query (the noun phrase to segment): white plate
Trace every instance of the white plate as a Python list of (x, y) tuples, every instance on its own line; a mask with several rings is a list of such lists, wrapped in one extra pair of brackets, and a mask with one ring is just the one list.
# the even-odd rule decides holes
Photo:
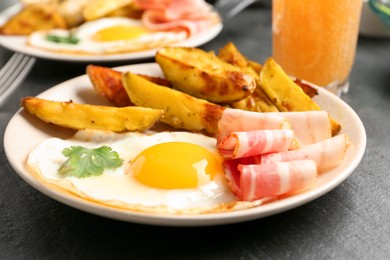
[[(366, 135), (364, 127), (358, 115), (343, 101), (334, 95), (319, 88), (319, 95), (315, 98), (319, 105), (331, 113), (333, 117), (341, 123), (344, 132), (350, 137), (352, 144), (348, 149), (345, 160), (338, 167), (319, 176), (316, 187), (304, 193), (250, 209), (232, 212), (200, 215), (161, 215), (145, 214), (117, 209), (106, 206), (101, 206), (73, 195), (58, 192), (43, 184), (31, 176), (27, 170), (25, 164), (29, 151), (40, 142), (49, 137), (55, 136), (65, 138), (72, 133), (58, 127), (46, 124), (37, 119), (21, 109), (11, 119), (6, 129), (4, 137), (4, 146), (6, 155), (11, 165), (20, 176), (29, 184), (46, 195), (75, 208), (98, 215), (114, 219), (138, 223), (175, 226), (202, 226), (235, 223), (265, 217), (294, 208), (311, 201), (323, 195), (333, 189), (345, 180), (357, 167), (363, 156), (366, 144)], [(43, 98), (62, 101), (71, 99), (75, 102), (94, 104), (102, 104), (106, 102), (94, 92), (87, 76), (83, 75), (67, 81), (47, 90), (38, 96)], [(161, 70), (158, 65), (154, 63), (143, 64), (120, 67), (121, 70), (130, 70), (136, 73), (146, 73), (157, 76), (162, 76)]]
[[(99, 55), (80, 55), (61, 53), (52, 52), (45, 50), (32, 47), (26, 44), (27, 37), (23, 36), (8, 36), (0, 35), (0, 45), (10, 50), (22, 53), (39, 58), (55, 60), (79, 62), (100, 62), (123, 61), (139, 60), (154, 57), (155, 53), (157, 49), (154, 49), (136, 52), (115, 54)], [(198, 34), (178, 43), (172, 44), (173, 45), (196, 47), (208, 42), (216, 37), (221, 31), (223, 27), (222, 23), (214, 25)], [(7, 20), (22, 7), (19, 5), (15, 5), (6, 9), (0, 13), (0, 25), (4, 24)]]

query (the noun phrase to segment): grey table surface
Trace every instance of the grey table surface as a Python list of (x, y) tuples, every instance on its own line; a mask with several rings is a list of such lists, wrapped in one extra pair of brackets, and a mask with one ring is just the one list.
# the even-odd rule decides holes
[[(307, 204), (280, 214), (247, 222), (221, 226), (188, 228), (150, 226), (117, 221), (86, 213), (60, 203), (34, 189), (21, 179), (11, 167), (5, 155), (2, 138), (0, 148), (0, 259), (207, 259), (390, 259), (390, 81), (390, 39), (374, 39), (360, 36), (358, 44), (356, 59), (350, 79), (351, 89), (343, 98), (358, 114), (364, 123), (367, 134), (367, 148), (361, 163), (348, 179), (329, 193)], [(243, 53), (252, 59), (261, 62), (272, 55), (271, 30), (271, 13), (269, 7), (260, 7), (247, 10), (225, 23), (223, 31), (215, 39), (200, 47), (206, 50), (217, 50), (229, 41), (234, 42)], [(20, 97), (38, 94), (47, 89), (70, 78), (84, 74), (86, 63), (68, 63), (39, 59), (25, 82), (0, 109), (0, 131), (2, 136), (10, 119), (19, 108)], [(0, 65), (4, 64), (12, 53), (0, 47)], [(3, 9), (15, 1), (1, 1), (0, 8)], [(128, 62), (103, 64), (113, 66), (128, 64)]]

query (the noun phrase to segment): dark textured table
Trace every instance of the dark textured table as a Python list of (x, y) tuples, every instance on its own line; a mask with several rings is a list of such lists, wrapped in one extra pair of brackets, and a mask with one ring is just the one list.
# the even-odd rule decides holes
[[(354, 172), (344, 183), (325, 195), (307, 204), (277, 215), (244, 223), (211, 227), (181, 228), (151, 226), (122, 222), (93, 215), (64, 205), (42, 194), (27, 184), (12, 169), (5, 156), (2, 137), (0, 148), (0, 259), (198, 259), (381, 259), (390, 259), (390, 66), (390, 39), (376, 39), (359, 37), (356, 60), (351, 76), (351, 89), (344, 99), (361, 117), (367, 132), (367, 148), (363, 160)], [(233, 41), (243, 53), (252, 59), (262, 62), (271, 55), (271, 15), (269, 7), (260, 7), (247, 10), (226, 23), (222, 33), (212, 41), (202, 46), (204, 50), (217, 50), (228, 41)], [(37, 94), (63, 81), (85, 73), (85, 64), (39, 60), (24, 83), (0, 109), (0, 131), (2, 136), (9, 120), (19, 108), (19, 99), (24, 96)], [(4, 64), (12, 53), (0, 47), (0, 65)], [(2, 1), (0, 5), (3, 9), (13, 1)], [(110, 63), (109, 66), (123, 65), (126, 63)]]

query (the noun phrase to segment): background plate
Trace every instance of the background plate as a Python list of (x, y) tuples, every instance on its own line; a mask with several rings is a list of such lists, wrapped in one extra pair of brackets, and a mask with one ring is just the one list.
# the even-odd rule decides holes
[[(23, 53), (32, 56), (45, 59), (65, 61), (76, 62), (100, 62), (123, 61), (139, 60), (154, 57), (155, 53), (157, 49), (153, 49), (149, 50), (136, 52), (105, 55), (78, 55), (52, 52), (32, 47), (26, 44), (27, 37), (23, 36), (8, 36), (0, 35), (0, 45), (12, 51)], [(213, 39), (221, 32), (223, 25), (219, 23), (183, 41), (171, 45), (195, 47), (199, 46)], [(21, 5), (15, 5), (6, 9), (0, 13), (0, 25), (4, 24), (7, 20), (21, 8)]]

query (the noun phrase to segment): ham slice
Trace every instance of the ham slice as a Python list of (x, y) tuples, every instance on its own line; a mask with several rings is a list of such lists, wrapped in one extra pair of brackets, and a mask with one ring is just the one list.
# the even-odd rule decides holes
[(166, 0), (162, 1), (152, 0), (135, 0), (134, 3), (137, 7), (144, 11), (141, 19), (145, 27), (154, 31), (172, 31), (183, 30), (187, 32), (188, 36), (191, 36), (200, 32), (212, 24), (221, 21), (217, 14), (208, 3), (203, 0)]
[[(292, 150), (284, 152), (273, 153), (265, 154), (261, 156), (261, 164), (273, 164), (277, 162), (286, 161), (309, 159), (314, 160), (316, 163), (319, 171), (322, 171), (338, 165), (341, 163), (344, 158), (347, 148), (349, 144), (349, 138), (345, 134), (341, 134), (331, 138), (327, 139), (317, 143), (306, 146), (296, 150)], [(259, 162), (259, 159), (256, 160)]]
[(274, 152), (286, 151), (293, 147), (294, 136), (294, 132), (291, 130), (252, 130), (254, 131), (236, 132), (232, 132), (225, 138), (221, 142), (217, 143), (217, 147), (220, 154), (226, 159), (230, 159), (241, 158), (256, 155)]
[(300, 160), (288, 162), (280, 162), (273, 164), (261, 165), (248, 164), (250, 165), (240, 164), (235, 168), (235, 163), (238, 162), (233, 160), (224, 164), (226, 171), (226, 177), (230, 185), (232, 192), (237, 196), (239, 200), (246, 201), (252, 201), (270, 197), (275, 197), (283, 195), (288, 195), (306, 190), (314, 186), (316, 182), (317, 174), (317, 168), (315, 162), (311, 160)]

